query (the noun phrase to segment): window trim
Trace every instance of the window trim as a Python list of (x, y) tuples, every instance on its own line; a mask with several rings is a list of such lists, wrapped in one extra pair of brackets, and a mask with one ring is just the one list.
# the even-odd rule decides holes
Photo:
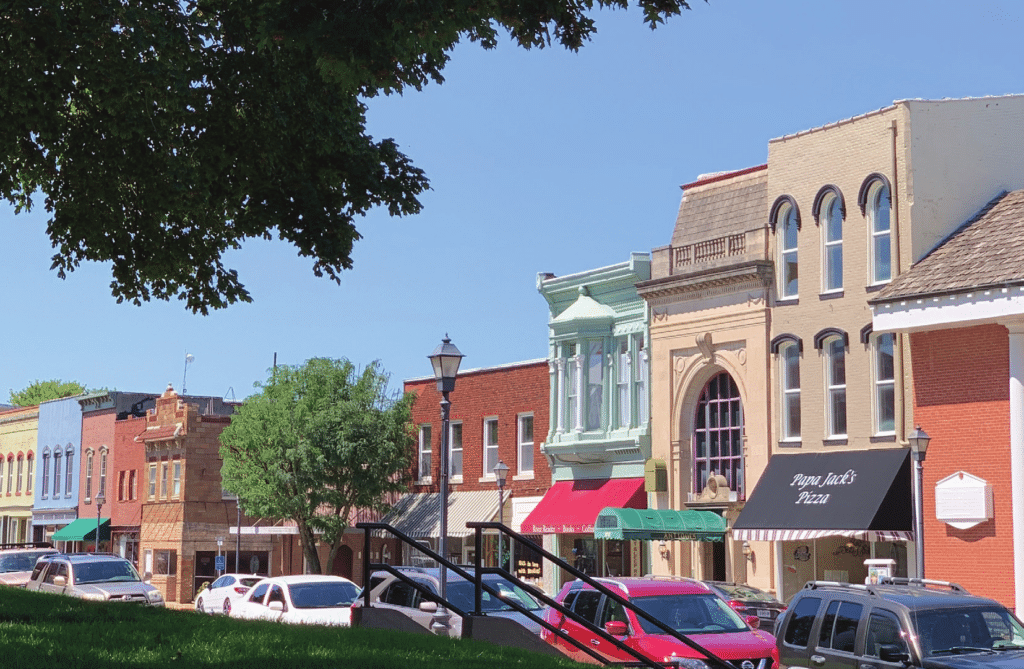
[[(449, 471), (447, 474), (449, 478), (449, 482), (456, 483), (462, 483), (465, 471), (465, 450), (463, 421), (449, 421), (448, 456)], [(460, 456), (460, 472), (457, 474), (452, 474), (452, 466), (454, 462), (454, 454), (457, 449)], [(458, 426), (460, 437), (460, 444), (458, 449), (455, 448), (455, 444), (454, 435)], [(445, 472), (440, 475), (445, 475)]]
[(170, 491), (172, 499), (181, 499), (183, 490), (183, 468), (181, 458), (174, 458), (171, 462), (171, 486)]
[[(802, 350), (801, 342), (788, 339), (778, 345), (777, 352), (779, 366), (780, 418), (780, 441), (787, 442), (798, 442), (802, 440), (801, 433), (802, 421), (801, 402), (800, 361)], [(791, 428), (789, 418), (789, 402), (794, 396), (796, 400), (797, 418), (798, 425), (794, 435)], [(796, 381), (795, 388), (791, 386), (787, 356), (792, 352), (796, 357)]]
[[(497, 480), (493, 468), (499, 462), (499, 445), (500, 441), (499, 430), (499, 420), (497, 415), (489, 415), (482, 418), (481, 425), (482, 429), (481, 442), (481, 482)], [(489, 443), (489, 424), (493, 424), (494, 438), (495, 440), (493, 444)], [(492, 466), (488, 469), (488, 451), (493, 451), (494, 461)]]
[[(897, 406), (895, 393), (896, 389), (895, 359), (896, 351), (896, 334), (889, 332), (871, 334), (872, 382), (872, 403), (873, 425), (873, 437), (886, 437), (895, 435), (896, 415)], [(883, 386), (891, 386), (892, 402), (893, 426), (891, 430), (881, 430), (881, 390)], [(890, 352), (892, 359), (892, 377), (888, 379), (880, 379), (881, 352), (880, 343), (884, 338), (889, 338), (891, 347)]]
[(48, 447), (43, 449), (42, 458), (42, 466), (40, 470), (41, 480), (41, 488), (40, 495), (42, 499), (47, 499), (49, 494), (50, 458), (52, 456)]
[[(846, 371), (846, 357), (848, 350), (848, 341), (838, 334), (831, 332), (827, 336), (822, 337), (820, 350), (824, 364), (822, 378), (824, 385), (826, 440), (840, 440), (848, 438), (848, 417), (849, 413), (847, 409), (848, 389), (848, 383)], [(833, 412), (833, 398), (837, 396), (842, 393), (844, 413), (842, 419), (846, 429), (841, 433), (834, 430), (836, 417)], [(833, 379), (835, 351), (832, 344), (839, 344), (839, 352), (843, 357), (843, 378), (842, 383), (838, 383)]]
[(151, 462), (147, 464), (149, 469), (148, 492), (148, 499), (153, 500), (157, 499), (157, 494), (158, 488), (157, 484), (158, 462)]
[[(534, 474), (535, 460), (535, 437), (532, 432), (536, 429), (536, 424), (533, 412), (525, 412), (517, 414), (516, 427), (517, 440), (516, 455), (517, 476), (521, 478), (532, 478)], [(531, 440), (528, 442), (523, 441), (523, 420), (527, 418), (531, 419)], [(528, 447), (530, 455), (531, 465), (528, 469), (523, 466), (523, 455), (525, 447)]]
[(74, 451), (73, 447), (69, 444), (65, 451), (65, 497), (71, 497), (74, 487), (74, 474), (76, 473), (73, 469)]
[(94, 450), (91, 448), (86, 448), (85, 482), (84, 500), (87, 504), (91, 501), (92, 493), (92, 487), (94, 460)]
[[(785, 277), (786, 257), (793, 256), (795, 265), (799, 272), (799, 233), (802, 227), (800, 218), (799, 209), (795, 200), (790, 195), (781, 195), (773, 204), (770, 216), (770, 225), (776, 237), (776, 260), (778, 268), (778, 273), (776, 290), (779, 300), (788, 300), (799, 299), (799, 278), (797, 278), (795, 289), (792, 293), (787, 291)], [(791, 221), (796, 227), (796, 242), (794, 247), (785, 247), (786, 233)], [(779, 222), (783, 223), (779, 231)]]
[[(814, 205), (812, 210), (816, 223), (821, 231), (821, 294), (840, 293), (844, 290), (845, 283), (844, 279), (845, 269), (843, 246), (845, 230), (846, 212), (845, 201), (840, 190), (835, 185), (826, 185), (820, 189), (815, 198)], [(834, 204), (838, 207), (839, 221), (839, 235), (837, 239), (829, 239), (830, 232), (828, 214)], [(839, 269), (839, 276), (834, 276), (830, 268), (829, 254), (832, 249), (838, 249)], [(838, 285), (830, 285), (838, 278)]]
[[(892, 281), (892, 192), (887, 179), (880, 175), (876, 174), (868, 177), (862, 189), (865, 198), (861, 205), (861, 209), (865, 216), (867, 227), (868, 286), (878, 286), (887, 284)], [(883, 237), (887, 240), (887, 244), (889, 248), (889, 259), (886, 278), (878, 278), (879, 272), (879, 259), (876, 253), (876, 242)], [(876, 230), (875, 221), (884, 192), (888, 201), (889, 217), (888, 227), (882, 233)]]
[(32, 494), (33, 490), (34, 464), (34, 452), (28, 451), (26, 458), (27, 463), (26, 470), (26, 495)]
[[(417, 481), (422, 484), (428, 484), (432, 482), (432, 470), (433, 464), (432, 451), (432, 423), (423, 423), (418, 426), (417, 435), (418, 442), (417, 447)], [(427, 462), (426, 467), (424, 467), (424, 455), (426, 455)], [(424, 439), (424, 434), (425, 430), (427, 434), (426, 439)]]

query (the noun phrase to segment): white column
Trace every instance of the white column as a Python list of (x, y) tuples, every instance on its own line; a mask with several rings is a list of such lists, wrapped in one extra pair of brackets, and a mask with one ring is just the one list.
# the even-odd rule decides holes
[(1009, 369), (1010, 385), (1009, 389), (1010, 433), (1010, 454), (1014, 571), (1015, 601), (1016, 612), (1024, 612), (1024, 324), (1009, 325)]
[[(556, 433), (561, 434), (565, 432), (565, 391), (564, 387), (565, 363), (564, 359), (560, 358), (554, 361), (553, 373), (551, 403), (555, 418), (552, 422), (556, 425)], [(549, 363), (550, 368), (553, 363)]]

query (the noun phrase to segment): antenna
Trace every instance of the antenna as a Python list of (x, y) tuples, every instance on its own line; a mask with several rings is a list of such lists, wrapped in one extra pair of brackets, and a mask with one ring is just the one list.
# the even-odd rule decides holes
[(182, 389), (182, 395), (187, 394), (186, 386), (187, 370), (189, 365), (194, 361), (195, 357), (190, 353), (186, 351), (184, 361), (184, 367)]

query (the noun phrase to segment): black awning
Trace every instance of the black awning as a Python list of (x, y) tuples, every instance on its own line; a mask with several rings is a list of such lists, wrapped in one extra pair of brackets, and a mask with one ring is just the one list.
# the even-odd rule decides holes
[(823, 452), (773, 455), (732, 528), (734, 538), (742, 540), (801, 540), (834, 535), (858, 536), (879, 540), (907, 540), (912, 538), (913, 509), (912, 505), (911, 460), (909, 449), (886, 448), (868, 450)]

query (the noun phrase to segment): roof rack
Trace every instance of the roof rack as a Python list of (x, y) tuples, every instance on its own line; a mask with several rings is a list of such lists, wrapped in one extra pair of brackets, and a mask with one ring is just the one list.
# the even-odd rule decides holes
[(948, 588), (954, 592), (965, 594), (970, 594), (964, 587), (956, 583), (952, 582), (927, 579), (896, 577), (884, 577), (879, 583), (883, 585), (891, 585), (914, 586), (925, 588), (930, 586), (937, 587)]
[[(629, 594), (629, 588), (622, 582), (615, 579), (603, 577), (590, 577), (595, 581), (605, 584), (609, 584), (621, 589), (628, 597)], [(584, 583), (581, 579), (577, 578), (574, 582), (574, 584), (579, 584), (580, 588)]]
[(683, 582), (698, 583), (702, 585), (707, 585), (702, 581), (689, 577), (673, 575), (647, 574), (642, 577), (646, 579), (657, 580), (682, 581)]

